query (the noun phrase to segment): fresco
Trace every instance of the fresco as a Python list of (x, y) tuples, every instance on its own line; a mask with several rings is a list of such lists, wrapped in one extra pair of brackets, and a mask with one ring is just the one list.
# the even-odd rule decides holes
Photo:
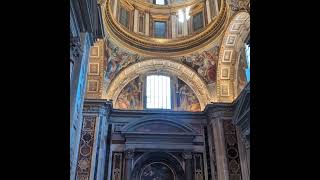
[(104, 62), (105, 80), (110, 82), (116, 75), (120, 70), (135, 62), (137, 62), (140, 58), (140, 56), (136, 54), (132, 54), (123, 50), (118, 47), (114, 45), (109, 41), (106, 41), (105, 44), (105, 53)]
[(115, 104), (115, 108), (120, 109), (133, 110), (137, 110), (142, 108), (141, 88), (141, 84), (138, 76), (136, 79), (132, 81), (123, 88), (120, 93)]
[(185, 84), (182, 80), (178, 79), (177, 98), (177, 110), (182, 111), (193, 111), (191, 112), (200, 111), (201, 109), (200, 104), (195, 94), (189, 86)]
[(144, 167), (142, 171), (140, 176), (140, 180), (175, 180), (174, 175), (171, 169), (166, 165), (162, 163), (152, 163)]
[(243, 51), (241, 51), (240, 60), (239, 58), (238, 74), (238, 93), (242, 92), (241, 91), (245, 86), (247, 82), (246, 74), (246, 70), (247, 66), (245, 52)]
[(204, 51), (200, 53), (196, 53), (186, 57), (184, 56), (180, 59), (183, 63), (194, 69), (205, 81), (209, 84), (216, 82), (216, 74), (217, 64), (219, 57), (219, 46), (215, 46), (215, 47), (207, 51)]

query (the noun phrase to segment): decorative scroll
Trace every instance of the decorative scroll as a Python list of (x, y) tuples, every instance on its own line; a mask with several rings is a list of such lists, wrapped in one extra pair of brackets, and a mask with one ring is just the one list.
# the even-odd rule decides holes
[(231, 120), (224, 120), (223, 122), (223, 126), (225, 138), (226, 150), (227, 159), (229, 171), (229, 176), (230, 180), (242, 180), (241, 173), (240, 159), (239, 157), (238, 144), (237, 139), (235, 126), (233, 125)]
[(79, 150), (77, 166), (77, 180), (88, 180), (90, 176), (91, 163), (92, 159), (92, 151), (93, 147), (95, 130), (96, 122), (96, 117), (92, 116), (84, 116), (83, 119), (83, 124), (81, 132), (80, 146)]
[(122, 178), (122, 165), (123, 153), (119, 152), (115, 152), (113, 153), (112, 168), (112, 180), (121, 180)]
[(203, 180), (203, 163), (202, 154), (198, 153), (195, 153), (194, 156), (194, 168), (195, 180)]

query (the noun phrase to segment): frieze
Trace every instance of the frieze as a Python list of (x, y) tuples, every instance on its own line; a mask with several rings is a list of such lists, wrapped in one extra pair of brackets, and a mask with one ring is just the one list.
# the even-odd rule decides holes
[(207, 112), (208, 117), (212, 120), (218, 118), (225, 117), (232, 118), (233, 114), (233, 110), (232, 107), (218, 108), (214, 108), (214, 107)]
[(90, 102), (85, 101), (84, 105), (83, 106), (83, 113), (97, 113), (99, 114), (108, 115), (110, 110), (112, 109), (111, 104), (107, 103), (109, 104), (90, 104)]

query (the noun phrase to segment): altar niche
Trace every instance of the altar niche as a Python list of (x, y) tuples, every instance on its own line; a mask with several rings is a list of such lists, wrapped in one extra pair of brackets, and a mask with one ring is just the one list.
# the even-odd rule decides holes
[(160, 162), (155, 162), (145, 165), (139, 174), (140, 178), (138, 179), (143, 180), (175, 180), (174, 170), (171, 169), (167, 164)]
[(186, 178), (184, 170), (182, 166), (180, 165), (182, 164), (179, 157), (170, 153), (162, 152), (146, 152), (141, 155), (137, 155), (135, 158), (134, 162), (134, 166), (131, 173), (131, 177), (130, 180), (185, 180)]
[(123, 159), (123, 153), (119, 152), (113, 152), (112, 175), (111, 180), (122, 180), (120, 179), (129, 180), (204, 180), (203, 153), (185, 152), (135, 152), (132, 150), (127, 150), (125, 153), (125, 159)]

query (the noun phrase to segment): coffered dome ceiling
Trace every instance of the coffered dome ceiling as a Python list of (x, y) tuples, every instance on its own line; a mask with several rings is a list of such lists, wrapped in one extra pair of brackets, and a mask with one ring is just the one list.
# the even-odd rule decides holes
[[(137, 80), (143, 90), (144, 81), (140, 82), (143, 76), (152, 72), (167, 74), (177, 79), (174, 87), (179, 89), (180, 85), (186, 84), (193, 97), (197, 100), (188, 110), (193, 111), (203, 110), (208, 103), (215, 102), (232, 102), (238, 95), (246, 83), (243, 73), (243, 51), (245, 39), (249, 36), (250, 30), (249, 0), (243, 0), (191, 0), (187, 1), (175, 0), (166, 5), (157, 5), (139, 0), (105, 0), (102, 4), (104, 26), (106, 33), (106, 39), (101, 39), (91, 48), (89, 68), (87, 98), (100, 99), (112, 99), (115, 107), (127, 107), (124, 103), (117, 103), (122, 94)], [(165, 22), (168, 26), (166, 35), (156, 39), (152, 24), (158, 21)], [(192, 22), (198, 14), (202, 12), (203, 25), (195, 32), (194, 28), (198, 26)], [(186, 14), (190, 16), (188, 21), (181, 21), (185, 26), (179, 35), (178, 28), (174, 22), (179, 23), (183, 13), (183, 20), (187, 19)], [(216, 11), (206, 5), (209, 2), (219, 2), (220, 4)], [(142, 100), (139, 100), (140, 106), (134, 109), (143, 109)], [(121, 10), (125, 18), (120, 19), (119, 14)], [(143, 20), (139, 25), (138, 21), (139, 17)], [(211, 9), (211, 14), (207, 12)], [(128, 17), (125, 12), (129, 12)]]
[[(106, 0), (103, 6), (102, 13), (105, 29), (108, 35), (107, 39), (111, 39), (114, 43), (127, 49), (146, 56), (178, 56), (182, 54), (194, 52), (216, 41), (222, 35), (227, 23), (229, 8), (224, 0), (209, 1), (218, 3), (212, 5), (207, 1), (201, 0), (177, 1), (167, 2), (167, 5), (158, 5), (140, 0), (135, 0), (131, 1), (125, 0)], [(166, 32), (165, 37), (159, 38), (155, 37), (154, 29), (155, 23), (160, 21), (165, 22)], [(128, 13), (124, 21), (122, 17), (123, 11)], [(182, 27), (179, 27), (180, 22)], [(141, 16), (141, 23), (139, 18)]]

